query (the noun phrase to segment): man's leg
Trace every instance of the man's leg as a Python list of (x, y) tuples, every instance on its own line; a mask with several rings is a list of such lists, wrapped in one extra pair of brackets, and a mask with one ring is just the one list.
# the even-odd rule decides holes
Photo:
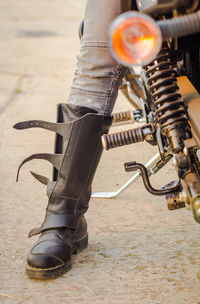
[(30, 235), (42, 234), (30, 251), (27, 262), (27, 274), (33, 278), (48, 278), (57, 276), (69, 270), (71, 266), (71, 254), (83, 250), (87, 245), (87, 225), (83, 214), (87, 211), (91, 192), (91, 185), (102, 151), (100, 138), (102, 134), (107, 133), (112, 120), (110, 116), (116, 99), (118, 90), (125, 68), (115, 62), (112, 58), (107, 46), (107, 32), (110, 24), (115, 17), (119, 15), (121, 11), (120, 0), (88, 0), (86, 8), (84, 34), (81, 44), (81, 50), (78, 59), (77, 68), (67, 105), (62, 105), (63, 112), (68, 122), (64, 124), (52, 124), (36, 121), (18, 123), (15, 127), (19, 129), (34, 127), (40, 127), (54, 131), (63, 137), (63, 154), (50, 155), (46, 154), (33, 155), (25, 160), (25, 162), (34, 158), (43, 158), (50, 161), (58, 170), (57, 181), (51, 182), (41, 176), (34, 176), (47, 185), (47, 191), (49, 198), (46, 215), (43, 223), (39, 229), (33, 229)]
[(130, 5), (130, 1), (124, 0), (125, 1), (117, 0), (88, 0), (87, 3), (84, 20), (84, 34), (81, 40), (81, 46), (80, 53), (77, 57), (77, 67), (72, 85), (68, 103), (73, 105), (84, 106), (95, 110), (99, 113), (106, 115), (110, 115), (112, 111), (118, 93), (118, 89), (122, 78), (126, 70), (126, 68), (117, 63), (113, 58), (108, 48), (108, 30), (111, 23), (121, 12), (125, 7), (121, 8), (121, 2), (126, 3), (126, 8)]

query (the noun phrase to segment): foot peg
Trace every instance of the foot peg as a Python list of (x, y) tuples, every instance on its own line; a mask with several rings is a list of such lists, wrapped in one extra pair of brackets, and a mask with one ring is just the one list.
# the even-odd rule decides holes
[(137, 109), (139, 110), (133, 110), (135, 111), (130, 110), (122, 112), (114, 113), (113, 115), (113, 119), (112, 126), (115, 126), (121, 124), (132, 123), (132, 124), (136, 122), (143, 122), (144, 117), (143, 112), (144, 111)]
[(123, 131), (107, 135), (104, 135), (101, 137), (102, 141), (103, 148), (106, 150), (117, 147), (131, 144), (141, 142), (145, 140), (152, 144), (156, 144), (155, 135), (155, 129), (153, 125), (151, 124), (147, 124), (141, 127)]
[(126, 121), (134, 122), (134, 120), (133, 111), (129, 110), (127, 111), (115, 113), (113, 115), (113, 123), (120, 123)]

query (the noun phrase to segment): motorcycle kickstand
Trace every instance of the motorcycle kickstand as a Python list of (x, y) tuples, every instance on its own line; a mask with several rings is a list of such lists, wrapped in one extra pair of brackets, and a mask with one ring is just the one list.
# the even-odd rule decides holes
[[(134, 182), (139, 179), (139, 178), (141, 175), (140, 171), (138, 171), (121, 187), (115, 192), (98, 192), (92, 193), (91, 197), (96, 198), (112, 198), (116, 197), (126, 189)], [(145, 164), (145, 168), (146, 167), (148, 171), (148, 172), (149, 177), (152, 173), (151, 170), (156, 164), (160, 159), (160, 153), (158, 152)]]

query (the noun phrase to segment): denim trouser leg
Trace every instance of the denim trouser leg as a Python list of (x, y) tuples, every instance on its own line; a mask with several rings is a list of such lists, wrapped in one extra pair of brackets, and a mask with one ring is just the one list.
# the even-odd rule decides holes
[(107, 46), (108, 33), (108, 29), (111, 23), (121, 12), (120, 0), (87, 0), (84, 22), (84, 35), (81, 41), (81, 46), (80, 53), (77, 57), (78, 60), (77, 67), (73, 81), (69, 98), (68, 103), (75, 105), (88, 107), (95, 110), (100, 113), (107, 115), (111, 113), (117, 97), (119, 85), (121, 84), (121, 80), (126, 70), (126, 68), (117, 63), (112, 57)]

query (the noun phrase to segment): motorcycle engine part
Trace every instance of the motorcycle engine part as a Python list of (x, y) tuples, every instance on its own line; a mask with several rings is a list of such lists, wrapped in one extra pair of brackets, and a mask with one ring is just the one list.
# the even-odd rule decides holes
[(103, 147), (106, 151), (107, 150), (121, 146), (141, 142), (145, 140), (149, 142), (153, 142), (154, 140), (155, 134), (155, 130), (153, 125), (152, 124), (148, 124), (141, 127), (123, 131), (107, 135), (103, 135), (101, 138)]
[(157, 122), (161, 128), (161, 133), (166, 136), (169, 140), (172, 151), (176, 153), (183, 150), (184, 146), (184, 139), (186, 139), (189, 132), (189, 127), (188, 120), (183, 99), (179, 92), (179, 88), (177, 84), (176, 74), (177, 74), (172, 64), (169, 52), (167, 48), (162, 48), (161, 52), (153, 62), (149, 65), (145, 67), (147, 80), (151, 98), (155, 112)]
[(125, 170), (127, 172), (133, 171), (140, 170), (141, 175), (143, 179), (143, 182), (145, 187), (148, 192), (154, 195), (159, 196), (165, 195), (178, 190), (180, 187), (181, 185), (179, 180), (176, 184), (175, 184), (171, 186), (159, 189), (157, 189), (153, 188), (150, 182), (149, 178), (148, 171), (145, 166), (139, 163), (135, 162), (129, 162), (124, 164)]
[(112, 55), (116, 60), (124, 65), (128, 66), (135, 65), (145, 65), (152, 61), (156, 56), (160, 50), (162, 43), (162, 35), (159, 27), (153, 18), (135, 11), (132, 11), (119, 15), (113, 22), (110, 27), (109, 32), (109, 46), (111, 50)]
[(175, 0), (171, 1), (167, 0), (151, 0), (153, 1), (145, 0), (136, 0), (136, 3), (139, 11), (149, 14), (158, 14), (163, 13), (170, 12), (174, 9), (183, 8), (189, 6), (191, 2), (191, 0)]
[[(170, 211), (178, 209), (183, 208), (186, 206), (187, 197), (185, 193), (181, 191), (183, 190), (181, 188), (180, 190), (166, 195), (167, 206)], [(165, 187), (167, 186), (168, 187), (173, 185), (174, 183), (174, 181), (165, 186)]]

